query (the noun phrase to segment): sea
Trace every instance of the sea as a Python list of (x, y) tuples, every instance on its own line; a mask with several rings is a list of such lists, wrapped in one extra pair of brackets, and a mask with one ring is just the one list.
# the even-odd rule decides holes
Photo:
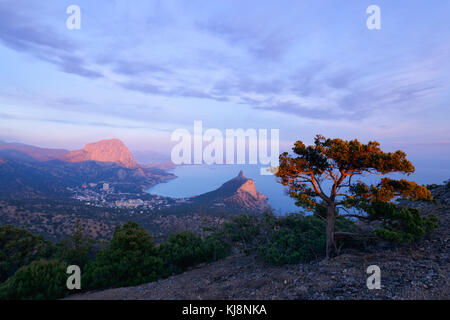
[[(174, 169), (169, 171), (178, 177), (169, 181), (157, 185), (147, 190), (148, 193), (177, 198), (182, 198), (202, 194), (217, 189), (225, 182), (237, 176), (241, 169), (247, 178), (253, 179), (257, 190), (268, 197), (268, 201), (273, 210), (276, 215), (283, 215), (303, 211), (303, 209), (296, 206), (294, 199), (290, 198), (286, 191), (286, 187), (279, 183), (279, 178), (272, 175), (261, 175), (260, 165), (208, 165), (184, 165), (178, 166)], [(394, 174), (388, 177), (399, 179), (403, 178), (415, 181), (421, 184), (441, 184), (446, 180), (450, 178), (450, 167), (446, 161), (415, 161), (416, 172), (410, 176)], [(382, 176), (374, 175), (376, 176), (363, 176), (358, 179), (370, 184), (376, 184)]]

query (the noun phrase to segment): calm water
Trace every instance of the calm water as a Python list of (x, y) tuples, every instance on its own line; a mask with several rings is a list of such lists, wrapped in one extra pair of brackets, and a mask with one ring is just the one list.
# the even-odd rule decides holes
[[(269, 197), (268, 202), (274, 210), (276, 214), (282, 214), (301, 211), (295, 205), (293, 200), (285, 193), (285, 187), (278, 183), (275, 176), (261, 176), (259, 166), (255, 165), (183, 165), (170, 171), (178, 177), (168, 182), (156, 185), (147, 191), (153, 194), (172, 197), (187, 197), (204, 193), (218, 188), (225, 182), (238, 175), (239, 171), (243, 170), (246, 177), (254, 180), (256, 188), (259, 191)], [(393, 178), (404, 178), (415, 181), (422, 184), (441, 183), (450, 177), (450, 169), (443, 169), (449, 167), (447, 161), (429, 161), (425, 162), (415, 161), (416, 173), (408, 177), (404, 175), (392, 175)], [(377, 183), (379, 176), (372, 176), (361, 179), (368, 183)]]
[(200, 194), (211, 191), (218, 188), (225, 182), (237, 176), (240, 170), (243, 170), (246, 177), (253, 179), (257, 190), (269, 198), (269, 203), (276, 213), (281, 214), (288, 212), (299, 211), (299, 208), (295, 206), (294, 201), (284, 193), (284, 188), (281, 184), (276, 182), (276, 176), (260, 175), (260, 170), (258, 166), (254, 165), (184, 165), (170, 171), (178, 177), (166, 183), (158, 184), (147, 191), (151, 193), (164, 196), (175, 197), (187, 197)]

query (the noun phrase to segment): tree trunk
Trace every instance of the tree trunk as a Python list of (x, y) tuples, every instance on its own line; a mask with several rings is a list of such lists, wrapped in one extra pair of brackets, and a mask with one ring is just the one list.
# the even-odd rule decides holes
[(330, 203), (327, 207), (327, 216), (326, 237), (326, 254), (327, 258), (335, 257), (337, 254), (337, 247), (335, 241), (335, 205), (334, 203)]

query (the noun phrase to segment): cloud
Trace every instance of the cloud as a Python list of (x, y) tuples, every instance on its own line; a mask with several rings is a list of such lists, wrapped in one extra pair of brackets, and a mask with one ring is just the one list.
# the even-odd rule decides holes
[(248, 25), (238, 24), (237, 21), (230, 22), (215, 20), (210, 20), (206, 22), (197, 23), (197, 27), (201, 30), (224, 40), (232, 46), (239, 46), (244, 48), (249, 54), (258, 59), (272, 61), (279, 61), (289, 49), (293, 42), (292, 38), (288, 36), (287, 30), (275, 29), (269, 30), (265, 30), (259, 26), (256, 28)]
[[(117, 56), (108, 55), (100, 54), (94, 61), (100, 65), (109, 66), (114, 73), (127, 76), (133, 77), (146, 75), (158, 73), (167, 75), (173, 73), (173, 72), (170, 68), (159, 63), (154, 63), (152, 62), (133, 59), (122, 58)], [(118, 50), (113, 48), (116, 52), (116, 54)]]
[(167, 83), (162, 84), (132, 80), (120, 83), (121, 87), (146, 94), (159, 95), (170, 97), (189, 97), (222, 101), (229, 101), (248, 106), (259, 111), (272, 111), (290, 114), (304, 118), (325, 120), (338, 119), (345, 119), (353, 121), (358, 121), (369, 117), (376, 112), (398, 110), (408, 107), (408, 111), (418, 104), (421, 99), (432, 96), (444, 86), (437, 80), (433, 72), (428, 72), (429, 64), (428, 62), (405, 68), (400, 67), (387, 71), (388, 67), (381, 69), (374, 73), (369, 70), (364, 71), (347, 68), (332, 69), (332, 64), (325, 61), (314, 61), (308, 63), (303, 67), (286, 74), (258, 78), (259, 74), (249, 75), (242, 72), (236, 72), (224, 78), (213, 81), (200, 90), (186, 82), (186, 86), (179, 86)]
[(129, 82), (119, 83), (119, 85), (123, 88), (130, 90), (135, 91), (146, 94), (165, 94), (164, 90), (161, 86), (147, 83), (138, 82), (134, 81), (136, 82)]
[(165, 87), (161, 85), (155, 84), (146, 83), (137, 81), (132, 81), (128, 82), (123, 82), (118, 84), (123, 88), (145, 94), (160, 95), (170, 97), (180, 97), (193, 98), (208, 99), (218, 101), (228, 101), (227, 97), (215, 95), (210, 93), (206, 90), (204, 91), (193, 88), (187, 87), (175, 86)]
[(329, 61), (313, 61), (285, 76), (281, 75), (270, 79), (265, 78), (245, 80), (238, 78), (231, 81), (216, 84), (214, 93), (234, 96), (241, 104), (245, 104), (257, 110), (273, 111), (296, 115), (304, 118), (328, 120), (333, 119), (345, 119), (353, 121), (358, 121), (379, 113), (395, 111), (408, 112), (423, 112), (434, 105), (433, 99), (445, 90), (446, 83), (439, 75), (439, 67), (447, 63), (431, 55), (421, 57), (407, 65), (403, 64), (399, 61), (386, 61), (382, 66), (378, 65), (374, 68), (356, 69), (350, 65), (337, 68)]
[(165, 73), (167, 74), (172, 72), (168, 69), (164, 67), (155, 64), (142, 62), (124, 61), (117, 61), (114, 66), (113, 71), (119, 74), (130, 76), (137, 76), (149, 73)]
[(102, 77), (101, 73), (91, 70), (85, 66), (86, 62), (78, 56), (73, 53), (78, 49), (74, 43), (59, 35), (50, 28), (41, 24), (29, 16), (17, 12), (14, 6), (7, 2), (0, 5), (0, 41), (8, 47), (19, 52), (25, 52), (37, 58), (55, 65), (62, 71), (68, 73), (77, 75), (93, 79)]
[(24, 116), (14, 115), (6, 113), (0, 113), (1, 119), (24, 120), (30, 121), (45, 122), (50, 122), (62, 124), (79, 125), (85, 125), (97, 127), (119, 128), (130, 129), (141, 129), (146, 127), (141, 126), (123, 125), (116, 124), (112, 123), (95, 121), (70, 120), (64, 119), (48, 118), (29, 116)]
[[(132, 15), (126, 15), (120, 10), (114, 10), (100, 19), (102, 23), (115, 18), (126, 23), (113, 26), (114, 32), (107, 28), (101, 29), (101, 37), (94, 33), (85, 32), (81, 36), (86, 43), (94, 44), (89, 50), (72, 41), (36, 20), (39, 15), (34, 15), (30, 19), (31, 8), (25, 5), (16, 11), (12, 1), (0, 6), (0, 42), (19, 52), (24, 52), (58, 67), (61, 71), (92, 79), (103, 78), (108, 85), (114, 83), (122, 92), (116, 95), (123, 97), (119, 103), (125, 105), (136, 97), (132, 92), (165, 97), (183, 97), (228, 102), (253, 110), (283, 113), (304, 118), (325, 120), (344, 119), (356, 122), (365, 119), (378, 112), (416, 108), (444, 86), (437, 71), (440, 65), (448, 66), (448, 62), (432, 61), (433, 53), (408, 57), (408, 61), (402, 61), (403, 57), (387, 56), (388, 48), (380, 48), (369, 57), (363, 53), (334, 47), (334, 38), (323, 38), (331, 52), (321, 53), (322, 45), (317, 46), (306, 38), (295, 37), (301, 32), (291, 26), (292, 19), (280, 18), (268, 21), (252, 13), (244, 19), (236, 16), (234, 11), (217, 14), (198, 15), (186, 12), (170, 19), (160, 17), (159, 11), (153, 11), (154, 16), (167, 22), (161, 27), (160, 23), (151, 24), (152, 32), (145, 33), (149, 26), (142, 14), (142, 7), (135, 7)], [(89, 105), (88, 101), (72, 101), (60, 102), (66, 106)], [(92, 103), (88, 108), (100, 110), (107, 108), (99, 103)], [(126, 111), (123, 116), (132, 118), (137, 117)], [(365, 44), (362, 38), (354, 42)], [(383, 62), (374, 65), (377, 59)], [(100, 88), (98, 96), (103, 94)], [(96, 70), (104, 71), (104, 75)]]
[(355, 121), (361, 120), (369, 117), (377, 112), (401, 110), (409, 112), (408, 105), (412, 110), (417, 104), (417, 100), (424, 97), (441, 87), (434, 85), (430, 85), (426, 83), (421, 83), (403, 87), (389, 87), (389, 85), (383, 86), (376, 91), (365, 90), (364, 88), (350, 89), (348, 93), (338, 94), (334, 96), (331, 92), (323, 97), (315, 96), (302, 102), (296, 101), (302, 99), (295, 99), (291, 100), (280, 97), (274, 97), (266, 100), (248, 99), (243, 101), (251, 105), (254, 109), (259, 110), (274, 111), (291, 114), (301, 117), (306, 118), (326, 120), (337, 119), (345, 119)]
[(360, 113), (352, 113), (346, 112), (340, 109), (314, 109), (308, 106), (298, 103), (290, 101), (276, 101), (278, 102), (268, 104), (260, 103), (252, 108), (259, 110), (266, 110), (274, 111), (291, 114), (301, 117), (306, 118), (320, 120), (339, 119), (346, 118), (350, 118), (354, 120), (359, 119), (365, 117)]
[(75, 74), (84, 77), (92, 79), (102, 78), (103, 76), (101, 73), (93, 70), (91, 70), (84, 66), (85, 62), (81, 59), (75, 56), (71, 55), (65, 56), (59, 56), (59, 62), (58, 59), (53, 61), (55, 65), (59, 66), (60, 70), (66, 73)]
[(232, 77), (218, 81), (213, 85), (212, 92), (218, 95), (240, 95), (244, 93), (249, 94), (276, 94), (282, 92), (286, 85), (286, 81), (281, 78), (276, 79), (260, 80), (256, 80), (242, 75), (238, 77)]

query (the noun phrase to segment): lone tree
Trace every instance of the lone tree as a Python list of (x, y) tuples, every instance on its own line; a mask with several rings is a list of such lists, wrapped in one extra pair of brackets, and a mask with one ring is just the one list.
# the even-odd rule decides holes
[(281, 183), (288, 187), (290, 196), (296, 199), (296, 204), (310, 210), (322, 211), (326, 217), (326, 254), (328, 258), (337, 255), (337, 248), (335, 240), (335, 220), (340, 217), (350, 217), (366, 220), (382, 220), (382, 227), (376, 231), (376, 235), (389, 240), (411, 241), (431, 230), (436, 226), (436, 217), (422, 218), (418, 210), (413, 208), (401, 208), (395, 205), (393, 201), (398, 198), (413, 200), (432, 200), (430, 192), (427, 188), (407, 180), (395, 180), (385, 177), (376, 185), (368, 185), (360, 181), (352, 184), (352, 177), (370, 174), (384, 175), (389, 173), (398, 172), (409, 175), (415, 171), (414, 166), (406, 158), (406, 154), (400, 151), (386, 153), (381, 150), (377, 141), (371, 141), (365, 145), (357, 140), (346, 141), (341, 139), (330, 139), (317, 134), (313, 145), (307, 146), (301, 141), (297, 141), (292, 149), (295, 155), (291, 156), (287, 152), (280, 154), (280, 163), (276, 176), (281, 178)]

